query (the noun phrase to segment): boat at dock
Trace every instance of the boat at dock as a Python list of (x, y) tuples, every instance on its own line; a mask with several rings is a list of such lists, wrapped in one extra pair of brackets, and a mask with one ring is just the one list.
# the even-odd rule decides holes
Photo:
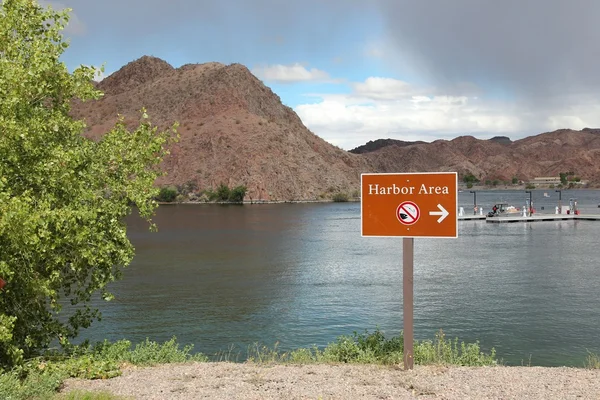
[(519, 214), (520, 212), (519, 208), (513, 206), (508, 204), (509, 203), (497, 203), (492, 207), (492, 211), (491, 211), (486, 215), (489, 217), (493, 217), (508, 216), (512, 215)]

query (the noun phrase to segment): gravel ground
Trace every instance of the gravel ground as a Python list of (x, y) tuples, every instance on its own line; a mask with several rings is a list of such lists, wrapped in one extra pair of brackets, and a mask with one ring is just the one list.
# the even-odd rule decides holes
[(62, 391), (79, 390), (103, 391), (135, 399), (356, 399), (557, 399), (600, 399), (600, 370), (592, 370), (562, 367), (558, 368), (532, 367), (461, 367), (417, 366), (411, 371), (404, 371), (398, 367), (363, 365), (265, 365), (230, 363), (193, 363), (189, 364), (172, 364), (149, 368), (126, 368), (122, 376), (106, 380), (87, 380), (69, 379)]

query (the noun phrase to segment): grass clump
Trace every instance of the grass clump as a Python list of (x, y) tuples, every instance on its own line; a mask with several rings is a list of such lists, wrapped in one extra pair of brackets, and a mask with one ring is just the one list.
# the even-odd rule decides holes
[(585, 363), (585, 367), (589, 369), (600, 369), (600, 355), (588, 351), (588, 355), (587, 355)]
[(58, 371), (48, 372), (40, 370), (34, 370), (30, 371), (23, 377), (18, 369), (12, 371), (0, 374), (0, 398), (6, 400), (45, 399), (52, 399), (64, 380), (69, 376)]
[(124, 363), (128, 363), (140, 366), (149, 366), (158, 364), (173, 363), (179, 363), (191, 361), (196, 361), (203, 362), (208, 361), (208, 357), (200, 353), (192, 355), (191, 352), (193, 345), (184, 346), (181, 350), (176, 340), (175, 336), (172, 339), (162, 344), (146, 339), (145, 341), (138, 344), (132, 349), (131, 342), (124, 340), (113, 343), (106, 341), (98, 344), (91, 350), (92, 354), (98, 354), (101, 360)]
[[(361, 334), (355, 332), (351, 335), (340, 336), (335, 342), (329, 344), (322, 350), (316, 347), (299, 349), (285, 353), (277, 352), (277, 345), (273, 349), (256, 345), (251, 348), (248, 357), (248, 361), (263, 363), (267, 362), (300, 363), (346, 363), (369, 364), (397, 364), (403, 362), (404, 341), (402, 333), (397, 337), (386, 338), (380, 330), (376, 329), (372, 334), (367, 331)], [(446, 339), (445, 335), (441, 329), (436, 335), (434, 340), (414, 341), (414, 362), (421, 365), (434, 364), (472, 366), (497, 365), (496, 353), (493, 348), (488, 355), (482, 352), (478, 342), (472, 343), (467, 343)]]
[(191, 355), (192, 345), (181, 347), (174, 338), (162, 344), (147, 340), (132, 347), (131, 341), (123, 340), (112, 343), (106, 341), (98, 343), (92, 346), (87, 343), (81, 345), (68, 347), (62, 352), (48, 352), (42, 356), (31, 360), (5, 373), (0, 375), (0, 399), (9, 400), (34, 399), (52, 399), (64, 380), (70, 377), (89, 379), (106, 379), (121, 375), (123, 366), (128, 364), (140, 366), (150, 366), (158, 364), (190, 362), (191, 361), (208, 361), (207, 357), (200, 353)]
[(493, 347), (488, 355), (483, 353), (480, 348), (479, 342), (471, 343), (459, 342), (457, 337), (453, 340), (446, 338), (444, 333), (441, 329), (435, 336), (434, 341), (428, 340), (417, 343), (414, 347), (414, 359), (415, 363), (424, 365), (431, 364), (442, 364), (466, 366), (488, 366), (497, 364), (495, 349)]

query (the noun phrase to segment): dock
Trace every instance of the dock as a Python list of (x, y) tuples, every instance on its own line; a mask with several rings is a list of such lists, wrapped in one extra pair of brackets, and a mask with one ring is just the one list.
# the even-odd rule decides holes
[(573, 220), (600, 221), (600, 214), (574, 215), (572, 214), (535, 214), (531, 216), (514, 215), (516, 216), (502, 216), (488, 217), (484, 215), (476, 215), (458, 216), (458, 221), (481, 220), (491, 223), (505, 223), (528, 222), (556, 221)]
[(476, 214), (478, 215), (468, 215), (458, 216), (458, 219), (459, 221), (464, 220), (484, 220), (488, 217), (486, 215), (482, 215)]

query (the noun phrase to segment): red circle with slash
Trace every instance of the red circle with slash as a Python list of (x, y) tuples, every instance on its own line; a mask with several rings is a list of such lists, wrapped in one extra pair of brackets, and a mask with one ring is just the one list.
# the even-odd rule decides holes
[(397, 208), (396, 212), (397, 220), (404, 225), (412, 225), (416, 223), (419, 219), (420, 215), (420, 210), (418, 206), (414, 202), (410, 201), (406, 201), (401, 203)]

